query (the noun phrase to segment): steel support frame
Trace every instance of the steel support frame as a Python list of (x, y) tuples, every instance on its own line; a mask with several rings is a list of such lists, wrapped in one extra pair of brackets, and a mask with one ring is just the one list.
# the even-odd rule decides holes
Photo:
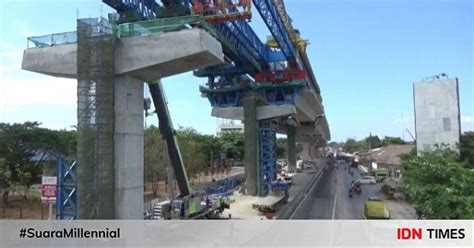
[(238, 64), (238, 66), (242, 65), (246, 65), (250, 64), (256, 72), (261, 70), (261, 66), (258, 60), (258, 57), (256, 57), (252, 54), (251, 50), (246, 44), (245, 40), (239, 32), (235, 28), (232, 24), (228, 24), (224, 23), (225, 24), (216, 24), (215, 26), (218, 32), (230, 42), (237, 50), (239, 56), (235, 58), (231, 58)]
[(295, 47), (291, 41), (289, 35), (284, 26), (275, 5), (272, 1), (268, 0), (253, 0), (254, 4), (262, 18), (271, 32), (273, 36), (280, 46), (281, 50), (290, 64), (295, 65), (297, 64), (296, 53)]
[(68, 161), (63, 158), (59, 158), (57, 161), (57, 184), (56, 215), (56, 219), (65, 219), (70, 220), (77, 219), (77, 169), (77, 165), (76, 161)]
[(130, 11), (135, 13), (143, 20), (147, 20), (156, 18), (155, 8), (159, 6), (155, 0), (103, 0), (103, 2), (119, 12), (123, 12)]
[(165, 7), (175, 5), (184, 5), (184, 6), (189, 8), (191, 3), (191, 0), (161, 0), (162, 3)]
[(234, 107), (238, 106), (239, 103), (242, 95), (242, 90), (236, 90), (236, 91), (217, 93), (208, 93), (207, 96), (210, 103), (212, 107)]
[(294, 106), (298, 91), (298, 88), (294, 87), (277, 87), (279, 88), (275, 88), (263, 89), (259, 91), (266, 105), (274, 105), (291, 104)]
[(271, 188), (271, 184), (276, 178), (277, 171), (276, 164), (276, 160), (277, 156), (276, 151), (276, 131), (270, 127), (263, 127), (260, 124), (259, 133), (259, 148), (260, 153), (259, 174), (259, 196), (264, 196), (268, 194)]
[(259, 38), (254, 31), (246, 21), (242, 20), (232, 21), (231, 23), (241, 35), (246, 42), (247, 46), (249, 46), (254, 54), (258, 59), (263, 66), (269, 63), (269, 54), (271, 51)]
[(230, 76), (241, 75), (245, 74), (250, 71), (252, 71), (251, 67), (237, 67), (229, 62), (225, 63), (219, 65), (211, 66), (193, 71), (193, 75), (197, 77), (226, 76)]

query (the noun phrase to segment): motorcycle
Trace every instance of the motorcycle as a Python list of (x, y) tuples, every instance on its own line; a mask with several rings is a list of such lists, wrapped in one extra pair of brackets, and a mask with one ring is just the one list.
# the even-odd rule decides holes
[(353, 195), (353, 191), (351, 188), (349, 191), (349, 196), (351, 199)]
[(361, 194), (362, 189), (361, 191), (361, 185), (360, 184), (356, 184), (354, 188), (354, 190), (357, 194)]

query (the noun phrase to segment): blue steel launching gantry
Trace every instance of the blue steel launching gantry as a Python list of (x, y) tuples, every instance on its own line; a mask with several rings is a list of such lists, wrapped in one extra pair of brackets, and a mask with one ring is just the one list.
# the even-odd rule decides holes
[[(123, 35), (145, 28), (163, 31), (173, 31), (185, 28), (199, 27), (205, 29), (222, 43), (226, 63), (194, 71), (194, 76), (207, 78), (206, 86), (200, 86), (201, 94), (208, 99), (212, 107), (212, 116), (243, 120), (246, 128), (246, 148), (245, 152), (247, 184), (247, 192), (252, 195), (266, 195), (276, 177), (276, 150), (275, 137), (277, 132), (297, 136), (299, 141), (321, 145), (331, 138), (322, 103), (321, 92), (306, 54), (307, 41), (301, 38), (298, 30), (294, 29), (290, 18), (286, 12), (283, 0), (161, 0), (160, 4), (153, 0), (102, 0), (118, 12), (116, 19)], [(271, 37), (264, 44), (257, 36), (247, 21), (252, 18), (252, 3), (270, 31)], [(295, 166), (295, 143), (288, 146), (290, 167)]]

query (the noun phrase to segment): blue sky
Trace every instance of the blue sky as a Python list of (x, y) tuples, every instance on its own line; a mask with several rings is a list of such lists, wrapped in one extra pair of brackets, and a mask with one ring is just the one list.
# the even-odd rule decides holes
[[(286, 0), (285, 4), (294, 24), (309, 41), (308, 54), (322, 91), (324, 104), (333, 140), (341, 141), (347, 138), (362, 138), (370, 133), (382, 136), (403, 136), (410, 139), (404, 128), (414, 133), (412, 86), (413, 82), (444, 72), (451, 76), (459, 78), (462, 131), (474, 130), (473, 33), (473, 6), (471, 0), (353, 0), (349, 1), (325, 0)], [(54, 78), (20, 70), (22, 50), (26, 48), (26, 37), (75, 30), (76, 15), (80, 18), (103, 16), (112, 10), (98, 0), (1, 0), (0, 5), (0, 122), (40, 121), (48, 128), (68, 128), (76, 123), (76, 81)], [(189, 73), (163, 79), (174, 125), (190, 126), (203, 133), (215, 133), (217, 119), (210, 117), (210, 104), (198, 93), (198, 86), (204, 83), (205, 79), (195, 78)], [(255, 12), (251, 25), (263, 41), (269, 32)], [(147, 118), (147, 124), (156, 123), (155, 118)]]

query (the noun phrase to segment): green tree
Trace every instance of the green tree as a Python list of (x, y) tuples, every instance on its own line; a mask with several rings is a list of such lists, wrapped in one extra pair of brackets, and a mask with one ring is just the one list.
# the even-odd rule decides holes
[(286, 158), (287, 156), (287, 139), (285, 138), (278, 138), (276, 142), (277, 146), (277, 158)]
[(178, 143), (183, 160), (186, 167), (188, 177), (191, 178), (207, 170), (211, 162), (211, 155), (215, 157), (218, 152), (215, 151), (220, 150), (219, 141), (213, 136), (209, 135), (205, 135), (198, 133), (195, 129), (189, 128), (180, 127), (176, 132)]
[(399, 145), (403, 145), (407, 143), (399, 137), (395, 137), (385, 136), (381, 141), (381, 146)]
[(433, 151), (425, 152), (418, 156), (413, 154), (402, 157), (403, 179), (403, 188), (408, 198), (412, 200), (422, 212), (424, 212), (429, 218), (438, 219), (470, 219), (474, 218), (474, 170), (463, 168), (463, 164), (459, 162), (459, 158), (456, 152), (442, 147)]
[(195, 129), (190, 128), (186, 128), (180, 127), (176, 131), (176, 135), (180, 151), (186, 170), (188, 178), (192, 178), (196, 172), (199, 164), (204, 162), (205, 158), (203, 155), (198, 153), (197, 146), (198, 134)]
[(77, 131), (73, 130), (74, 131), (61, 130), (57, 131), (52, 131), (57, 134), (58, 138), (58, 142), (57, 151), (58, 152), (66, 156), (72, 157), (76, 157), (77, 149)]
[(364, 141), (357, 141), (354, 139), (348, 138), (344, 144), (343, 149), (347, 152), (352, 153), (363, 150), (365, 146)]
[(460, 159), (465, 162), (466, 167), (469, 168), (474, 169), (474, 135), (465, 135), (461, 136), (459, 148), (460, 150)]
[[(2, 181), (0, 185), (3, 192), (3, 206), (8, 206), (8, 197), (9, 193), (12, 189), (21, 188), (23, 192), (21, 192), (26, 197), (29, 186), (33, 183), (38, 182), (43, 170), (43, 162), (46, 157), (45, 153), (52, 152), (56, 152), (61, 146), (60, 139), (58, 133), (51, 130), (39, 127), (41, 123), (35, 122), (26, 122), (21, 124), (0, 123), (0, 157), (4, 158), (3, 164), (0, 168), (0, 177)], [(34, 162), (30, 159), (37, 154), (41, 154), (41, 157)], [(21, 215), (21, 207), (20, 209), (20, 217)]]
[(378, 136), (377, 135), (373, 136), (371, 135), (365, 139), (365, 140), (367, 147), (365, 148), (370, 149), (368, 148), (373, 149), (381, 147), (381, 142)]
[(168, 155), (165, 148), (165, 143), (158, 128), (153, 125), (146, 129), (145, 130), (144, 139), (145, 147), (144, 151), (145, 155), (144, 157), (145, 167), (145, 182), (151, 183), (151, 188), (154, 195), (156, 196), (158, 191), (159, 182), (166, 179), (166, 170), (165, 165), (168, 161)]
[(226, 153), (227, 157), (232, 158), (236, 160), (243, 160), (244, 156), (244, 133), (240, 132), (226, 132), (228, 133), (223, 133), (219, 138), (221, 144), (222, 150), (222, 151)]
[(331, 141), (333, 142), (330, 142), (326, 145), (328, 146), (336, 149), (343, 148), (344, 146), (344, 142), (339, 142)]

